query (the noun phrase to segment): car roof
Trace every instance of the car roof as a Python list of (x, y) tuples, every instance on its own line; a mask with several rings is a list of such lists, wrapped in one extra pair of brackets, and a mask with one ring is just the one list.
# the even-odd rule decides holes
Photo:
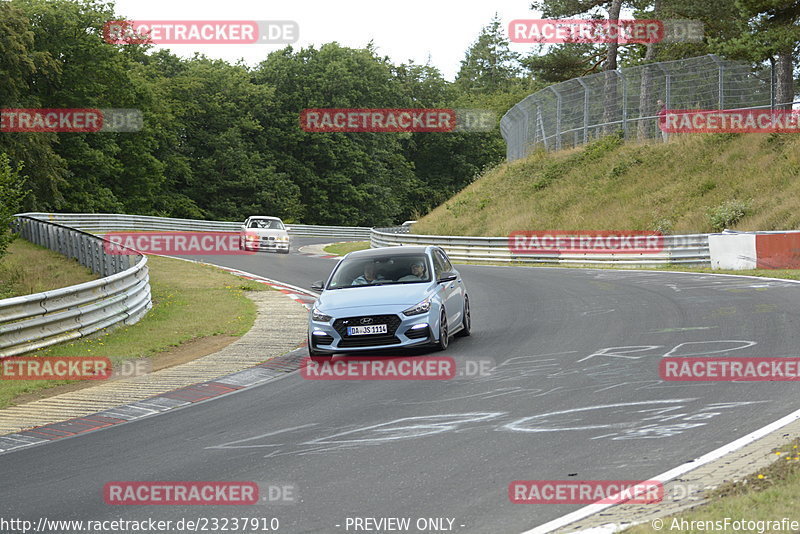
[(401, 255), (422, 254), (427, 254), (428, 249), (433, 247), (429, 246), (395, 246), (391, 247), (386, 247), (356, 251), (347, 254), (345, 258), (352, 259), (357, 259), (376, 258)]
[(277, 220), (281, 220), (280, 218), (272, 216), (251, 216), (247, 218), (251, 220), (254, 219), (262, 219)]

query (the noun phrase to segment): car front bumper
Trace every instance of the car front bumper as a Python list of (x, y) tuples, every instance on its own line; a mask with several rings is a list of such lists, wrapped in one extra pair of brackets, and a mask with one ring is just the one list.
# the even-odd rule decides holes
[[(373, 351), (371, 350), (402, 349), (423, 346), (437, 341), (435, 337), (438, 332), (438, 321), (434, 324), (430, 317), (438, 317), (438, 314), (426, 313), (408, 317), (400, 313), (363, 313), (359, 315), (348, 315), (334, 318), (328, 322), (320, 322), (309, 319), (309, 342), (315, 351), (327, 353)], [(367, 317), (373, 319), (372, 324), (387, 324), (387, 334), (357, 335), (347, 335), (347, 326), (360, 326), (360, 320)]]
[(271, 251), (282, 251), (289, 250), (290, 246), (290, 242), (284, 241), (262, 241), (258, 242), (254, 241), (250, 241), (245, 243), (245, 248), (248, 250)]

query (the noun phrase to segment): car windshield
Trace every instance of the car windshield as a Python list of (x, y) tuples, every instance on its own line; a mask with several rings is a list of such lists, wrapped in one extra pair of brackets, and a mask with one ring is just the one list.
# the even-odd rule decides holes
[(328, 284), (327, 289), (339, 289), (356, 287), (368, 285), (379, 285), (404, 284), (430, 282), (431, 278), (429, 263), (427, 257), (423, 254), (400, 254), (389, 256), (382, 256), (378, 258), (355, 258), (342, 261), (338, 266)]
[(259, 219), (251, 221), (249, 227), (251, 228), (268, 229), (283, 230), (284, 228), (281, 222), (277, 220)]

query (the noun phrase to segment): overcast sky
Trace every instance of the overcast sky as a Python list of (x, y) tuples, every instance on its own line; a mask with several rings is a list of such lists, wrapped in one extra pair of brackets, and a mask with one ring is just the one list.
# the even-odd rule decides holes
[[(530, 0), (457, 1), (453, 0), (402, 0), (390, 2), (382, 0), (286, 0), (279, 2), (264, 0), (116, 0), (117, 14), (133, 20), (294, 20), (300, 25), (300, 39), (292, 45), (296, 48), (336, 41), (345, 46), (360, 48), (373, 40), (381, 56), (388, 55), (395, 64), (412, 59), (417, 63), (426, 63), (429, 58), (432, 65), (440, 69), (445, 79), (454, 79), (467, 48), (476, 40), (482, 27), (488, 24), (497, 11), (506, 30), (510, 21), (517, 18), (540, 18), (541, 14), (530, 10)], [(282, 45), (163, 45), (179, 56), (190, 57), (196, 52), (233, 62), (242, 58), (252, 67)], [(533, 49), (530, 44), (512, 44), (512, 49), (525, 54)]]

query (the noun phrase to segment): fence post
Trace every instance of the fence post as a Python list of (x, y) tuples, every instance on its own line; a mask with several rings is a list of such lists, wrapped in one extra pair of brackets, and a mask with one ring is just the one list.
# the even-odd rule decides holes
[(550, 86), (549, 88), (555, 94), (557, 99), (556, 118), (556, 145), (555, 143), (556, 150), (561, 150), (561, 129), (562, 97), (555, 88), (555, 86)]
[(622, 82), (623, 89), (622, 94), (623, 94), (622, 111), (622, 120), (623, 138), (627, 140), (627, 113), (628, 109), (627, 104), (627, 81), (623, 74), (621, 69), (618, 69), (615, 71), (620, 78)]
[(708, 55), (717, 66), (718, 70), (718, 109), (724, 109), (724, 64), (717, 56), (713, 54)]
[(521, 138), (520, 157), (523, 158), (527, 155), (527, 150), (530, 145), (530, 116), (527, 104), (521, 108), (524, 118), (522, 122), (524, 134)]
[(589, 109), (589, 99), (590, 97), (588, 85), (586, 83), (582, 78), (577, 78), (578, 82), (580, 83), (584, 90), (584, 97), (583, 120), (583, 142), (586, 143), (588, 142), (588, 131)]
[(772, 57), (770, 57), (770, 107), (771, 111), (775, 111), (776, 89), (776, 82), (775, 63), (775, 59)]
[(546, 131), (545, 133), (543, 122), (541, 110), (541, 106), (537, 104), (537, 119), (538, 125), (541, 131), (542, 139), (543, 143), (545, 147), (545, 150), (549, 150), (547, 142)]

